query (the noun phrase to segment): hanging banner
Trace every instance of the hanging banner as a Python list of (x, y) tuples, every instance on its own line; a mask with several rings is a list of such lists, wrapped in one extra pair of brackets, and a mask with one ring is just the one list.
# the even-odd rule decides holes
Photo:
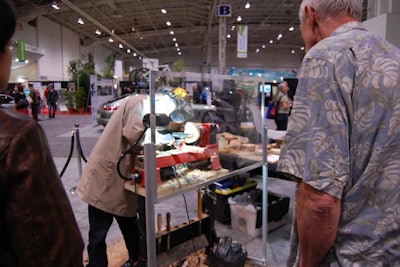
[(17, 56), (18, 62), (25, 62), (26, 58), (26, 54), (25, 45), (24, 41), (20, 40), (18, 40), (17, 45)]
[(239, 25), (237, 28), (237, 58), (247, 58), (248, 37), (248, 26), (246, 25)]

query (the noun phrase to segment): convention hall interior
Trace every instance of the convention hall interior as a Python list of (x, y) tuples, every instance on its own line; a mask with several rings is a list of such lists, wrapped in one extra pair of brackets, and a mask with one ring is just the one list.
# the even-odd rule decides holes
[[(74, 190), (85, 163), (81, 158), (81, 152), (88, 158), (105, 126), (98, 123), (96, 116), (103, 103), (121, 97), (132, 84), (135, 93), (150, 94), (163, 82), (169, 83), (168, 87), (183, 87), (192, 99), (196, 89), (209, 90), (208, 99), (196, 112), (202, 116), (189, 125), (195, 128), (188, 134), (176, 129), (175, 138), (189, 139), (195, 134), (199, 140), (213, 144), (213, 152), (205, 158), (186, 158), (163, 165), (157, 160), (152, 172), (142, 167), (141, 176), (154, 177), (157, 182), (142, 178), (138, 185), (126, 185), (126, 189), (139, 194), (142, 200), (146, 238), (143, 245), (149, 266), (206, 266), (206, 252), (215, 245), (218, 238), (227, 237), (243, 246), (247, 253), (246, 266), (286, 266), (297, 184), (274, 171), (279, 157), (279, 144), (285, 133), (275, 130), (275, 122), (264, 116), (270, 100), (281, 82), (288, 81), (291, 97), (295, 95), (298, 69), (306, 52), (299, 27), (299, 7), (302, 0), (12, 0), (17, 16), (17, 29), (12, 39), (14, 47), (10, 88), (19, 83), (33, 83), (42, 95), (48, 84), (52, 83), (60, 91), (59, 116), (51, 122), (44, 114), (41, 123), (48, 136), (54, 159), (59, 171), (69, 165), (62, 178), (86, 246), (89, 232), (87, 204), (78, 198)], [(400, 25), (400, 1), (378, 0), (363, 0), (362, 20), (367, 29), (380, 35), (400, 48), (400, 33), (393, 25)], [(175, 166), (204, 166), (225, 169), (214, 179), (190, 181), (161, 190), (161, 185), (168, 183), (166, 176), (176, 172)], [(74, 76), (73, 67), (83, 68), (89, 62), (93, 68), (87, 83), (84, 114), (79, 114), (77, 108), (69, 115), (67, 90), (76, 94), (85, 83)], [(114, 222), (107, 237), (109, 266), (120, 267), (127, 259), (127, 252), (118, 226)], [(69, 155), (71, 130), (79, 132), (81, 151)], [(229, 121), (227, 113), (242, 116)], [(204, 140), (204, 132), (215, 137)], [(207, 114), (211, 105), (216, 110)]]

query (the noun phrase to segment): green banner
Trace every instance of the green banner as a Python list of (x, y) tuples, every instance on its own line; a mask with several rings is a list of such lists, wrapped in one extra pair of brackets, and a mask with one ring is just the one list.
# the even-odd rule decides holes
[(26, 58), (26, 54), (25, 45), (24, 41), (20, 40), (18, 40), (17, 47), (17, 56), (18, 62), (25, 62)]

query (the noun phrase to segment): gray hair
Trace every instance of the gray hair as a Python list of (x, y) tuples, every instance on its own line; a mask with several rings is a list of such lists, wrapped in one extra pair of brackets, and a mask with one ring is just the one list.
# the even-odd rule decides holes
[(305, 6), (309, 6), (313, 7), (320, 16), (324, 18), (333, 18), (339, 16), (348, 15), (352, 17), (361, 21), (362, 13), (362, 0), (303, 0), (300, 6), (299, 13), (299, 18), (301, 23), (305, 18)]

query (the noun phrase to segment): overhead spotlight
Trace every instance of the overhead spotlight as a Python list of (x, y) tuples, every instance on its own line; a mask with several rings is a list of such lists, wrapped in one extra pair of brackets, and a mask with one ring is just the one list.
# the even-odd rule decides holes
[(274, 42), (272, 39), (268, 42), (271, 44), (275, 43)]
[(98, 29), (96, 29), (95, 34), (97, 35), (101, 35), (101, 31)]
[(140, 36), (140, 40), (143, 40), (144, 39), (143, 36)]
[(83, 25), (84, 23), (84, 21), (80, 18), (78, 18), (78, 24), (79, 24)]
[(172, 42), (176, 42), (177, 39), (175, 37), (171, 39), (174, 41)]
[(280, 32), (277, 37), (277, 41), (278, 40), (282, 39), (283, 36)]
[(133, 54), (133, 56), (135, 56), (136, 58), (137, 55), (135, 51)]
[(171, 22), (169, 21), (167, 21), (166, 24), (167, 26), (171, 26)]
[(245, 5), (245, 8), (248, 9), (249, 9), (251, 5), (250, 4), (248, 1)]
[(181, 48), (177, 47), (177, 51), (180, 51), (180, 49)]
[(132, 32), (136, 30), (135, 29), (133, 26), (131, 30)]
[(178, 47), (179, 46), (178, 43), (175, 43), (175, 47)]
[(235, 26), (234, 24), (231, 28), (232, 31), (235, 30)]
[(231, 34), (227, 34), (227, 37), (228, 39), (231, 38)]
[(294, 54), (295, 54), (295, 50), (291, 50), (291, 53)]
[(57, 10), (61, 9), (60, 8), (56, 2), (55, 2), (50, 6), (54, 9)]
[(304, 47), (303, 45), (300, 49), (301, 49), (302, 51), (306, 49)]
[(259, 53), (260, 49), (258, 47), (256, 50), (256, 53)]
[(178, 54), (179, 55), (183, 54), (179, 51)]
[(170, 33), (172, 35), (174, 35), (174, 31), (171, 30)]
[(294, 27), (292, 25), (289, 29), (290, 33), (292, 31), (294, 31)]
[(266, 47), (266, 45), (262, 45), (262, 48), (265, 49)]
[(238, 16), (237, 19), (238, 22), (242, 21), (242, 20), (241, 16)]
[(108, 41), (111, 43), (115, 41), (111, 38), (110, 37)]
[(119, 48), (123, 49), (121, 48), (123, 48), (123, 45), (121, 44), (119, 44)]
[(165, 9), (161, 9), (161, 13), (166, 14), (167, 12), (167, 10)]
[(129, 48), (125, 51), (128, 53), (131, 53), (131, 50)]

